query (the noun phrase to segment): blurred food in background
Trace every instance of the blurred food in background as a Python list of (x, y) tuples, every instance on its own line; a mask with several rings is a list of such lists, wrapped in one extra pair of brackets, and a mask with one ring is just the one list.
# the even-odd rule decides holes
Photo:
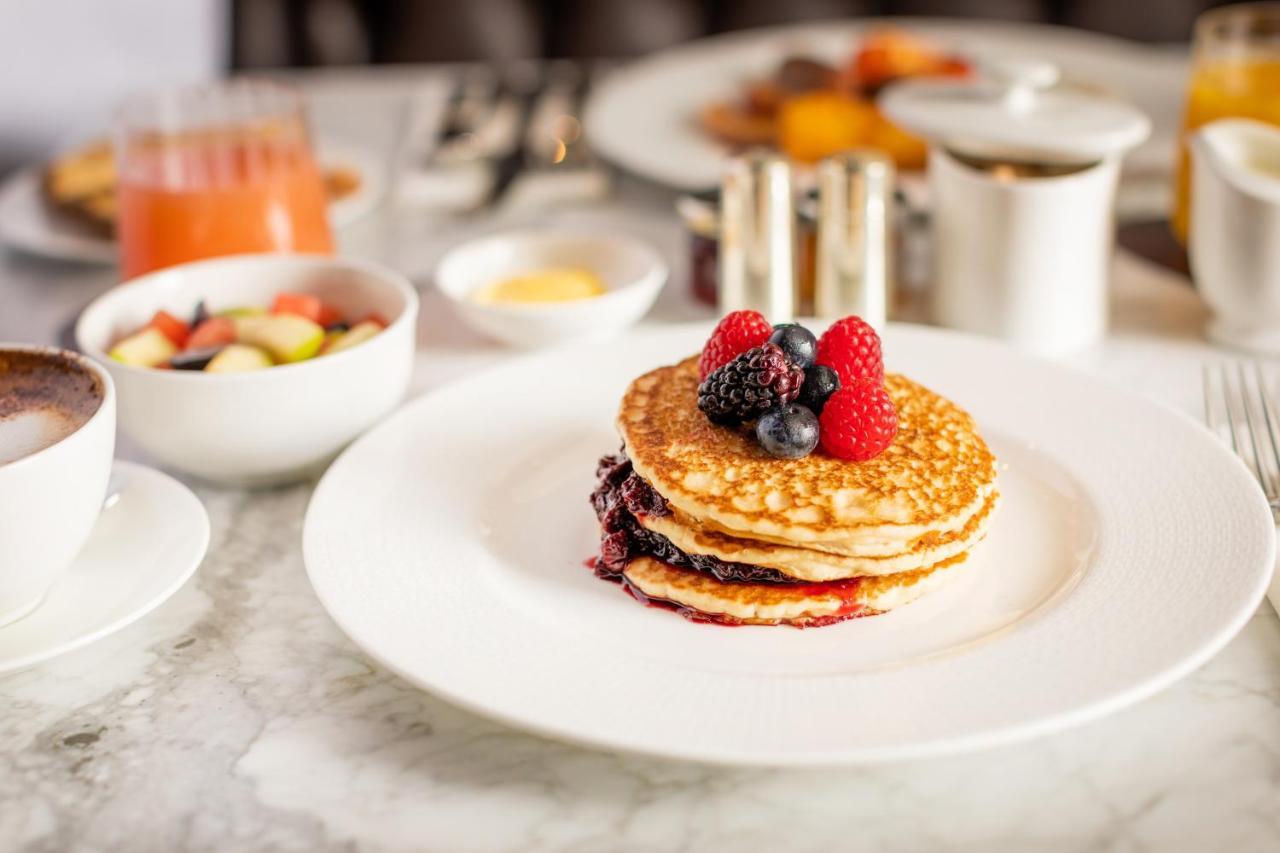
[(872, 147), (887, 153), (901, 169), (923, 169), (926, 155), (925, 143), (889, 122), (877, 109), (873, 100), (880, 89), (894, 80), (918, 77), (965, 77), (971, 74), (971, 63), (916, 35), (899, 29), (881, 29), (866, 36), (842, 65), (834, 66), (808, 56), (787, 57), (770, 77), (747, 82), (738, 98), (707, 104), (700, 114), (701, 125), (708, 133), (735, 150), (755, 146), (776, 147), (798, 161), (809, 163), (853, 147)]

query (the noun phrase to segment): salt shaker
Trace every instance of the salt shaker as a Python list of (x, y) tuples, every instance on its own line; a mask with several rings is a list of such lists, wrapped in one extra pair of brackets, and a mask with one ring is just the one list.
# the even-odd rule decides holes
[(892, 160), (880, 152), (867, 150), (851, 152), (826, 159), (818, 165), (819, 202), (814, 313), (818, 318), (831, 319), (855, 314), (877, 329), (883, 329), (891, 296), (892, 277), (890, 262), (894, 168)]
[(1103, 337), (1107, 324), (1107, 288), (1114, 236), (1114, 199), (1122, 155), (1148, 137), (1151, 122), (1138, 109), (1117, 100), (1057, 86), (1058, 70), (1051, 63), (1008, 60), (986, 66), (977, 82), (907, 82), (892, 86), (881, 96), (880, 107), (894, 122), (930, 139), (929, 176), (933, 226), (933, 311), (936, 321), (955, 328), (995, 336), (1042, 355), (1060, 355), (1094, 344)]
[(733, 159), (727, 167), (722, 188), (718, 302), (721, 313), (744, 309), (760, 311), (774, 324), (793, 320), (796, 302), (795, 239), (795, 211), (791, 165), (787, 159), (774, 154), (753, 152)]

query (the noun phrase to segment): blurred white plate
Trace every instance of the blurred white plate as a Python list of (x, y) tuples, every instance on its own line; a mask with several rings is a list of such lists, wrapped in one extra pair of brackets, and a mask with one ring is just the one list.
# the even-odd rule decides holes
[(1002, 463), (1004, 506), (992, 532), (951, 586), (895, 612), (818, 629), (692, 624), (667, 611), (643, 607), (583, 566), (598, 546), (597, 523), (587, 502), (598, 457), (619, 447), (612, 425), (620, 395), (635, 376), (697, 350), (709, 330), (697, 326), (624, 336), (611, 344), (571, 346), (514, 363), (419, 398), (354, 444), (329, 470), (315, 492), (304, 523), (304, 554), (309, 576), (323, 604), (343, 630), (371, 656), (415, 684), (484, 715), (555, 737), (613, 749), (740, 765), (821, 765), (886, 760), (972, 749), (1039, 735), (1092, 719), (1147, 696), (1201, 665), (1239, 630), (1257, 606), (1272, 568), (1275, 530), (1264, 498), (1244, 467), (1205, 430), (1169, 410), (1103, 383), (972, 337), (909, 326), (891, 327), (884, 344), (889, 366), (934, 387), (974, 413)]
[(592, 146), (603, 156), (648, 179), (689, 191), (717, 186), (726, 149), (706, 134), (699, 125), (698, 114), (707, 103), (739, 96), (743, 81), (770, 74), (785, 57), (801, 53), (839, 64), (851, 55), (860, 36), (875, 28), (893, 26), (932, 38), (947, 49), (975, 59), (1015, 56), (1049, 60), (1059, 65), (1066, 81), (1093, 86), (1131, 101), (1149, 115), (1153, 123), (1153, 136), (1125, 160), (1129, 172), (1171, 172), (1188, 66), (1186, 54), (1066, 27), (922, 18), (884, 18), (761, 29), (703, 39), (648, 56), (615, 72), (594, 89), (585, 109), (585, 130)]
[(173, 595), (193, 574), (207, 551), (210, 530), (208, 517), (200, 501), (185, 486), (163, 473), (132, 463), (117, 461), (113, 466), (112, 483), (120, 482), (119, 498), (104, 510), (82, 552), (35, 612), (0, 630), (0, 674), (22, 670), (94, 642), (133, 624)]
[[(0, 188), (0, 242), (9, 247), (40, 256), (81, 263), (111, 265), (117, 261), (115, 240), (97, 234), (69, 217), (57, 214), (44, 203), (41, 185), (43, 167), (30, 167), (13, 174)], [(385, 170), (375, 153), (354, 145), (321, 139), (317, 146), (320, 161), (324, 167), (344, 166), (360, 174), (360, 185), (353, 193), (330, 205), (330, 218), (334, 228), (341, 229), (367, 215), (381, 200), (386, 188)]]

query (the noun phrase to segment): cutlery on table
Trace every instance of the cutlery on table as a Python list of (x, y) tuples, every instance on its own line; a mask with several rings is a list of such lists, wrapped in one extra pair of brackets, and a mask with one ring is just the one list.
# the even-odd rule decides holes
[[(1255, 361), (1248, 370), (1242, 361), (1231, 365), (1224, 363), (1203, 365), (1203, 392), (1206, 423), (1210, 430), (1225, 440), (1250, 470), (1261, 487), (1276, 520), (1280, 524), (1280, 421), (1261, 365)], [(1280, 572), (1272, 580), (1268, 597), (1273, 607), (1280, 613)]]
[(496, 192), (493, 199), (505, 209), (525, 209), (545, 207), (561, 203), (601, 200), (609, 193), (609, 175), (594, 155), (583, 135), (582, 122), (583, 105), (592, 79), (592, 70), (580, 64), (568, 62), (554, 62), (547, 65), (541, 89), (532, 100), (524, 135), (520, 169), (512, 174), (505, 193)]
[(438, 102), (423, 103), (412, 97), (409, 106), (396, 199), (402, 207), (455, 212), (481, 207), (491, 195), (498, 178), (499, 164), (520, 150), (526, 111), (524, 94), (510, 85), (506, 79), (487, 68), (474, 68), (463, 74), (456, 84), (442, 119), (437, 114)]

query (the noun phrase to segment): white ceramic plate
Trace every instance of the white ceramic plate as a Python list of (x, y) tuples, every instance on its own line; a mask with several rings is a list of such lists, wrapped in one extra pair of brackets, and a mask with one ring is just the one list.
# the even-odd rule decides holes
[(946, 47), (971, 58), (1030, 57), (1056, 62), (1069, 82), (1089, 85), (1131, 101), (1148, 114), (1153, 123), (1153, 136), (1125, 160), (1129, 171), (1166, 172), (1171, 168), (1187, 69), (1185, 54), (1159, 50), (1125, 40), (1062, 27), (920, 18), (810, 24), (755, 30), (703, 39), (651, 55), (616, 72), (595, 88), (585, 110), (585, 128), (592, 146), (605, 157), (638, 174), (661, 183), (687, 190), (707, 189), (719, 183), (725, 149), (700, 130), (697, 115), (707, 103), (737, 96), (744, 80), (769, 74), (785, 56), (800, 53), (839, 62), (851, 55), (859, 37), (870, 29), (891, 25), (930, 37)]
[(625, 336), (612, 345), (572, 347), (517, 362), (420, 398), (352, 446), (320, 482), (305, 519), (304, 554), (309, 575), (325, 608), (360, 647), (405, 678), (467, 708), (534, 731), (602, 747), (730, 764), (815, 765), (885, 760), (977, 748), (1041, 734), (1096, 717), (1151, 694), (1204, 662), (1231, 638), (1257, 607), (1272, 565), (1274, 531), (1265, 501), (1244, 467), (1203, 428), (1151, 402), (977, 338), (909, 326), (892, 328), (884, 340), (889, 367), (923, 381), (971, 410), (1003, 463), (1004, 506), (992, 532), (954, 583), (898, 612), (817, 629), (709, 626), (640, 605), (583, 566), (597, 545), (596, 523), (587, 501), (598, 456), (618, 449), (612, 423), (622, 391), (634, 376), (697, 350), (708, 331), (703, 326)]
[(113, 465), (112, 484), (119, 484), (118, 498), (103, 512), (82, 552), (35, 612), (0, 630), (0, 674), (28, 668), (96, 641), (134, 623), (172, 596), (193, 574), (207, 551), (210, 530), (208, 517), (200, 501), (186, 487), (169, 476), (136, 464), (118, 461)]
[[(0, 186), (0, 243), (31, 254), (79, 263), (113, 265), (117, 262), (117, 248), (114, 240), (94, 233), (91, 229), (50, 210), (43, 200), (40, 167), (31, 167), (17, 172)], [(360, 173), (361, 183), (356, 191), (329, 206), (333, 228), (343, 228), (368, 214), (380, 201), (385, 191), (385, 176), (377, 157), (368, 151), (346, 143), (321, 140), (318, 144), (320, 161), (327, 166), (345, 166)]]

